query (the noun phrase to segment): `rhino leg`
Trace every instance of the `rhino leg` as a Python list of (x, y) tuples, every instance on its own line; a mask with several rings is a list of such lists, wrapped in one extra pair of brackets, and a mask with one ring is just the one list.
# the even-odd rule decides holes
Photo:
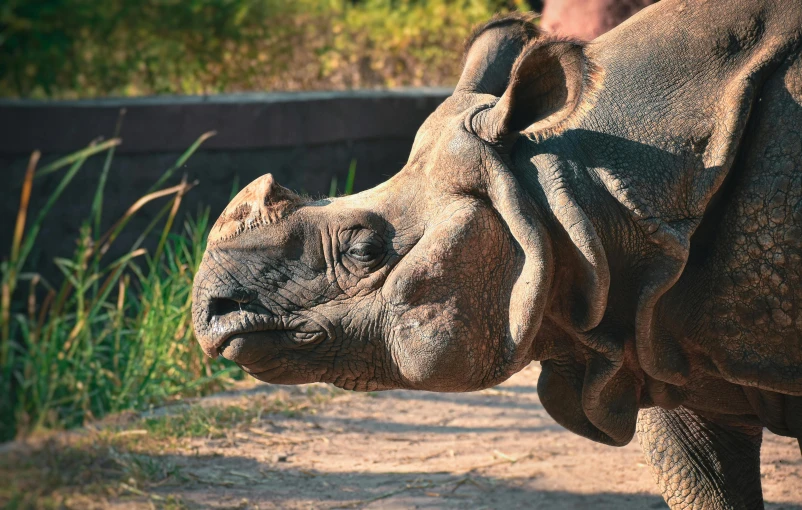
[(682, 407), (674, 410), (652, 408), (640, 411), (637, 429), (640, 444), (652, 469), (664, 498), (672, 510), (709, 509), (763, 509), (763, 502), (760, 473), (760, 450), (762, 439), (762, 427), (735, 427), (717, 423)]

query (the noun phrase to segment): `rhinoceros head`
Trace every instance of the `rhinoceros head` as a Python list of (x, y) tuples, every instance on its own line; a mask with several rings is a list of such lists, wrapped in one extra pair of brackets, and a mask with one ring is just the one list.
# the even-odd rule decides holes
[(496, 19), (476, 32), (466, 54), (464, 71), (454, 93), (420, 127), (407, 164), (396, 176), (378, 187), (349, 196), (319, 200), (305, 199), (278, 185), (269, 173), (250, 184), (233, 199), (211, 231), (208, 247), (194, 282), (194, 328), (204, 351), (211, 356), (223, 355), (260, 380), (288, 384), (324, 381), (352, 390), (407, 388), (441, 391), (469, 391), (498, 384), (531, 361), (544, 312), (553, 298), (555, 256), (549, 230), (550, 214), (533, 191), (525, 191), (515, 173), (512, 148), (523, 132), (528, 139), (550, 136), (567, 126), (591, 104), (594, 72), (579, 43), (546, 40), (526, 17)]

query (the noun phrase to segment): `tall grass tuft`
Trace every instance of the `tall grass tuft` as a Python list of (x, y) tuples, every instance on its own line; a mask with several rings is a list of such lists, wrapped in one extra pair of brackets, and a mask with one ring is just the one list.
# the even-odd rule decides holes
[[(184, 178), (178, 186), (162, 187), (211, 133), (205, 134), (184, 153), (147, 194), (133, 204), (105, 233), (100, 231), (104, 187), (119, 139), (97, 144), (36, 170), (39, 154), (34, 152), (25, 176), (11, 252), (2, 263), (2, 293), (0, 301), (0, 441), (39, 429), (70, 427), (123, 409), (139, 409), (175, 398), (191, 396), (221, 388), (237, 368), (204, 358), (193, 337), (190, 315), (192, 279), (204, 251), (209, 218), (208, 210), (185, 222), (181, 229), (173, 228), (183, 197), (194, 186)], [(58, 286), (51, 285), (27, 264), (42, 225), (55, 204), (88, 158), (101, 153), (107, 154), (89, 217), (84, 221), (75, 251), (71, 257), (54, 260), (63, 278)], [(134, 215), (147, 203), (167, 199), (161, 210), (122, 257), (110, 259), (107, 253)], [(33, 181), (41, 175), (64, 172), (51, 196), (35, 215), (28, 209)], [(157, 248), (151, 253), (142, 246), (151, 236)]]

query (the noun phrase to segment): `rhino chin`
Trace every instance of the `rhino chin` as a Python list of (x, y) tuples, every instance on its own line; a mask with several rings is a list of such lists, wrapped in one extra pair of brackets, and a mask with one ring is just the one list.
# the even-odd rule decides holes
[(282, 367), (276, 367), (269, 369), (256, 372), (252, 372), (245, 366), (240, 365), (249, 375), (263, 382), (274, 384), (290, 385), (305, 384), (317, 382), (317, 379), (313, 376), (305, 376), (300, 373), (286, 370)]
[(313, 345), (322, 342), (326, 337), (326, 333), (322, 331), (310, 331), (288, 330), (278, 329), (280, 330), (267, 330), (243, 333), (237, 333), (230, 335), (218, 350), (221, 356), (244, 367), (258, 365), (263, 359), (275, 357), (284, 349), (290, 349)]

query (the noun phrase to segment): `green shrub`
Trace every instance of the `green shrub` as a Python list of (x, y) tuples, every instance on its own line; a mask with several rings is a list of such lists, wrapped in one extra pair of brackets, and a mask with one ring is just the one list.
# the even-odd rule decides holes
[[(33, 155), (24, 183), (18, 220), (9, 257), (2, 264), (2, 300), (0, 304), (0, 440), (40, 428), (70, 427), (106, 414), (132, 408), (139, 409), (175, 398), (195, 395), (219, 389), (236, 367), (205, 358), (192, 335), (190, 310), (192, 279), (204, 252), (208, 223), (208, 211), (187, 222), (179, 233), (172, 228), (183, 196), (193, 185), (184, 180), (178, 186), (160, 188), (206, 138), (205, 134), (154, 185), (153, 191), (135, 203), (105, 235), (99, 231), (103, 190), (111, 165), (116, 139), (84, 150), (35, 171), (38, 154)], [(84, 223), (73, 257), (55, 261), (63, 276), (63, 283), (53, 289), (25, 264), (44, 219), (89, 156), (103, 152), (107, 154), (90, 216)], [(103, 256), (133, 215), (146, 203), (165, 197), (170, 199), (128, 253), (115, 261)], [(26, 228), (27, 205), (34, 177), (58, 171), (65, 171), (51, 197)], [(150, 254), (140, 246), (151, 235), (157, 248)]]
[(6, 0), (0, 8), (0, 95), (42, 97), (81, 97), (107, 95), (136, 95), (160, 93), (212, 93), (225, 91), (337, 89), (366, 87), (452, 85), (458, 76), (463, 42), (472, 27), (500, 11), (528, 8), (524, 0), (71, 0)]

